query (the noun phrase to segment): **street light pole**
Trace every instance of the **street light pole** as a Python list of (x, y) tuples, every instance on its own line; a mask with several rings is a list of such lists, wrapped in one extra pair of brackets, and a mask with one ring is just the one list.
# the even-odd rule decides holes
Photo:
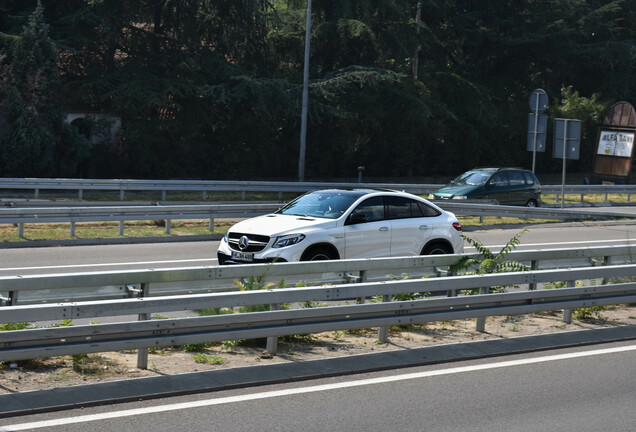
[(306, 146), (307, 124), (308, 98), (309, 65), (310, 42), (311, 30), (311, 11), (312, 1), (308, 0), (307, 6), (306, 29), (305, 43), (304, 62), (304, 74), (302, 98), (301, 127), (298, 177), (300, 182), (304, 181), (305, 173), (305, 158)]

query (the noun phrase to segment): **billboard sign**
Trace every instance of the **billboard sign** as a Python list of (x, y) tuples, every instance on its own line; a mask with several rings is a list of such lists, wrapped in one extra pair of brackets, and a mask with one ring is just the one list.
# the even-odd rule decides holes
[(635, 133), (633, 132), (619, 131), (601, 130), (599, 136), (597, 154), (601, 155), (623, 157), (631, 158), (633, 148)]

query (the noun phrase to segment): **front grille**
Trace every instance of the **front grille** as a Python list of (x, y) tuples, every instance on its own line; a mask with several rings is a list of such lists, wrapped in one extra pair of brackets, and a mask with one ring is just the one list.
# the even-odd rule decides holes
[[(228, 242), (231, 249), (236, 251), (249, 252), (258, 252), (262, 251), (266, 247), (269, 242), (270, 238), (267, 236), (251, 234), (239, 233), (230, 233), (228, 237)], [(248, 246), (244, 249), (239, 249), (239, 242), (242, 236), (249, 238)]]

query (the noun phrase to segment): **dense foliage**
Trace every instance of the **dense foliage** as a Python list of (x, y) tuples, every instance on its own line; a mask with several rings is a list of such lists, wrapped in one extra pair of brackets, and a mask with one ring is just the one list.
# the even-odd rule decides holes
[[(307, 0), (0, 0), (0, 176), (48, 176), (248, 179), (297, 178)], [(550, 117), (579, 118), (585, 122), (581, 161), (570, 161), (568, 170), (590, 171), (599, 119), (611, 104), (623, 100), (635, 103), (636, 29), (636, 0), (529, 0), (524, 2), (471, 0), (421, 0), (421, 21), (416, 22), (417, 0), (313, 0), (306, 178), (355, 177), (361, 164), (367, 177), (453, 175), (477, 165), (531, 166), (532, 156), (526, 149), (528, 98), (533, 89), (542, 88), (550, 95)], [(114, 143), (94, 143), (88, 139), (97, 126), (88, 122), (75, 126), (63, 123), (64, 113), (76, 111), (112, 114), (122, 119), (122, 133)], [(552, 159), (550, 131), (547, 152), (537, 157), (537, 172), (560, 171), (560, 162)], [(413, 76), (415, 55), (418, 59), (417, 76)]]

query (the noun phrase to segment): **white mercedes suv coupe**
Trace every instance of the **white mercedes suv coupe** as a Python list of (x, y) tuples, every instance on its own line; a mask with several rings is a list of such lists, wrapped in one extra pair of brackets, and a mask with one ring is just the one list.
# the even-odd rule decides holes
[(462, 228), (454, 214), (444, 210), (424, 199), (409, 193), (366, 189), (329, 189), (309, 192), (297, 198), (274, 213), (241, 221), (230, 228), (221, 242), (217, 252), (219, 264), (234, 264), (302, 261), (459, 253), (463, 252)]

